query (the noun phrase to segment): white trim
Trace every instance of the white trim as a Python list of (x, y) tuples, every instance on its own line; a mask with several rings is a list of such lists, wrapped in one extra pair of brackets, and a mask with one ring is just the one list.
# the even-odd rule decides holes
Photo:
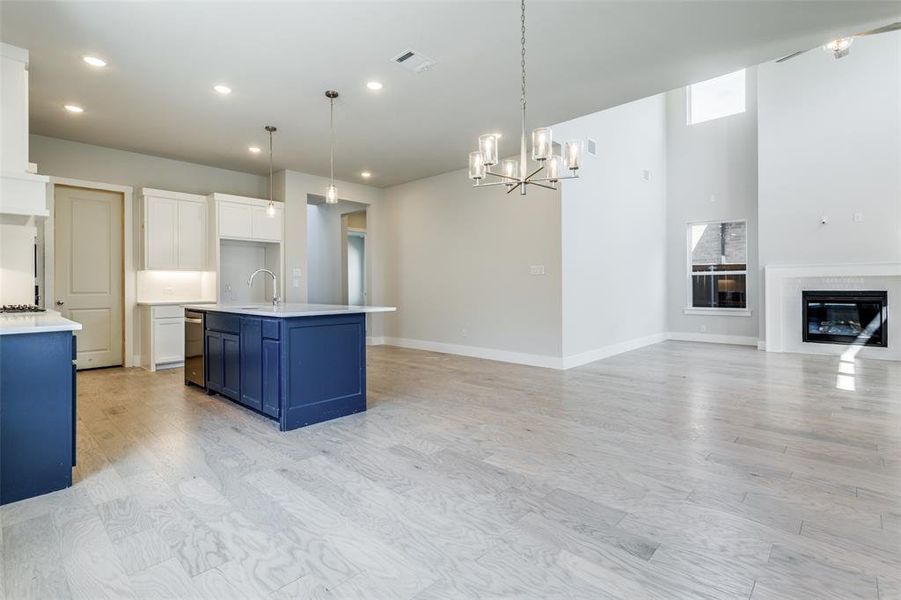
[(414, 339), (387, 337), (383, 338), (385, 344), (399, 347), (472, 357), (503, 362), (555, 369), (562, 369), (563, 360), (559, 357), (494, 349), (488, 348)]
[(757, 345), (757, 349), (761, 351), (766, 351), (766, 342), (762, 340), (758, 340)]
[(752, 313), (750, 309), (737, 309), (727, 308), (705, 307), (685, 307), (682, 314), (689, 315), (720, 316), (729, 316), (750, 317)]
[(759, 343), (758, 338), (751, 336), (742, 336), (718, 334), (687, 332), (669, 332), (665, 335), (667, 339), (677, 341), (686, 341), (707, 343), (752, 346), (757, 347)]
[(668, 338), (664, 332), (647, 336), (609, 345), (593, 350), (569, 356), (563, 357), (562, 362), (562, 368), (567, 369), (583, 365), (616, 355), (634, 350), (664, 341)]
[(385, 345), (385, 336), (367, 336), (366, 340), (366, 344), (372, 346)]
[(141, 362), (134, 362), (135, 341), (133, 328), (136, 306), (136, 274), (134, 262), (133, 236), (134, 232), (134, 192), (132, 186), (128, 186), (61, 177), (49, 176), (47, 198), (49, 215), (44, 221), (44, 302), (46, 307), (53, 297), (54, 263), (55, 186), (60, 185), (117, 192), (123, 194), (123, 259), (124, 321), (123, 366), (130, 367)]

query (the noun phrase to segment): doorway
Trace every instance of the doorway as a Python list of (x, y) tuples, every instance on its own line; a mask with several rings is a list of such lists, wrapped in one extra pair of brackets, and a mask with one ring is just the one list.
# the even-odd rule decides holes
[(124, 196), (122, 192), (63, 185), (56, 185), (54, 192), (54, 222), (53, 226), (54, 248), (54, 296), (49, 304), (67, 318), (82, 324), (83, 329), (77, 332), (77, 351), (76, 362), (78, 370), (122, 365), (124, 354)]
[(346, 285), (347, 295), (346, 304), (353, 305), (366, 305), (365, 272), (365, 244), (366, 232), (347, 231), (346, 253), (347, 259)]

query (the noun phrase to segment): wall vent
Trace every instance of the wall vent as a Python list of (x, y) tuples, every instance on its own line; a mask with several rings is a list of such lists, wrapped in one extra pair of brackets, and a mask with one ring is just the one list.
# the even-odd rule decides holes
[(417, 73), (429, 70), (435, 64), (434, 60), (412, 49), (407, 49), (391, 59), (393, 62), (412, 72)]
[(592, 138), (587, 138), (587, 145), (586, 143), (587, 148), (586, 150), (589, 155), (593, 156), (597, 156), (597, 145), (596, 141)]

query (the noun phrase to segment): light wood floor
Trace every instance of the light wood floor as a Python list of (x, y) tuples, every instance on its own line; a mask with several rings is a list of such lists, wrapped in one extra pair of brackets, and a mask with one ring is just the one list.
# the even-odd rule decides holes
[(750, 348), (667, 342), (565, 372), (385, 347), (369, 349), (369, 412), (284, 434), (273, 424), (222, 399), (182, 385), (182, 371), (102, 370), (79, 374), (78, 480), (74, 488), (2, 508), (3, 588), (6, 598), (208, 598), (212, 600), (263, 598), (574, 598), (901, 599), (901, 363), (861, 361), (840, 374), (838, 359), (762, 353)]

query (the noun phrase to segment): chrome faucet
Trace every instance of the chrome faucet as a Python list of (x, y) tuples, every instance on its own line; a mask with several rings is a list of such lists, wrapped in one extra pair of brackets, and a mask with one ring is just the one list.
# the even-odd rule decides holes
[(254, 278), (258, 273), (263, 272), (269, 274), (273, 280), (273, 284), (272, 305), (277, 307), (280, 303), (280, 299), (278, 295), (278, 280), (276, 275), (271, 271), (265, 268), (261, 268), (253, 272), (250, 276), (248, 282), (248, 287), (252, 287), (253, 282)]

